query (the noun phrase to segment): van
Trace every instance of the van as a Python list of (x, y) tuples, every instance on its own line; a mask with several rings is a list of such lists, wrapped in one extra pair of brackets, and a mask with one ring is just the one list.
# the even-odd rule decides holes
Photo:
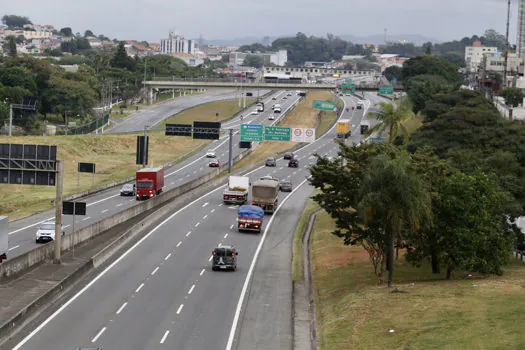
[(234, 246), (230, 246), (221, 245), (215, 248), (214, 248), (212, 252), (213, 256), (212, 263), (212, 270), (214, 271), (223, 269), (226, 270), (230, 270), (235, 271), (237, 267), (237, 257), (239, 254)]

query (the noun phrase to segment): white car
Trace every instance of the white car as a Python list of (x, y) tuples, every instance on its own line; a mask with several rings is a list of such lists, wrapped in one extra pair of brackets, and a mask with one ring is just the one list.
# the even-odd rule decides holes
[(272, 114), (270, 114), (268, 119), (271, 120), (275, 120), (275, 116)]
[[(36, 234), (36, 243), (44, 242), (48, 242), (54, 240), (55, 238), (55, 222), (53, 221), (47, 221), (49, 222), (42, 223), (38, 228)], [(62, 227), (62, 237), (63, 235), (64, 237), (65, 233), (63, 226)]]
[(213, 151), (208, 151), (206, 154), (206, 158), (216, 158), (216, 153)]
[(256, 110), (253, 111), (249, 114), (254, 115), (258, 115), (259, 112)]

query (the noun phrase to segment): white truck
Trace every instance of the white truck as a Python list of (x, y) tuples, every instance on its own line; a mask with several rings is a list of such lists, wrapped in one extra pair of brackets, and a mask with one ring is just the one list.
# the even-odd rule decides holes
[(228, 187), (223, 193), (223, 199), (224, 203), (244, 204), (247, 201), (250, 184), (249, 177), (243, 176), (229, 176)]
[(8, 217), (6, 216), (0, 216), (0, 263), (4, 260), (8, 259), (7, 258), (8, 246), (8, 232), (9, 224)]

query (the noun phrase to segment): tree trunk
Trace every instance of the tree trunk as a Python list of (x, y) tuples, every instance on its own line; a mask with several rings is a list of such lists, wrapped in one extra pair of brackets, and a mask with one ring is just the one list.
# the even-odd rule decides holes
[(446, 277), (447, 280), (451, 279), (452, 272), (454, 268), (453, 266), (448, 266), (447, 270)]
[(394, 265), (394, 242), (395, 238), (393, 235), (390, 240), (389, 248), (388, 261), (389, 259), (388, 266), (389, 264), (388, 279), (388, 287), (391, 288), (392, 286), (393, 275)]
[(440, 274), (440, 270), (439, 259), (437, 255), (437, 253), (433, 252), (431, 254), (431, 261), (432, 273), (435, 274)]

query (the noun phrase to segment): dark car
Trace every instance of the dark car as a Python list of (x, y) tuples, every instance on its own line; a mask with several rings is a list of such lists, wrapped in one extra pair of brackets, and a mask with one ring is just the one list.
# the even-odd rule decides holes
[(284, 158), (285, 160), (289, 160), (293, 158), (294, 158), (294, 153), (290, 152), (286, 152), (288, 153), (285, 153)]
[(209, 167), (219, 167), (219, 161), (215, 159), (213, 161), (212, 159), (209, 163)]
[(120, 193), (121, 196), (135, 196), (136, 192), (136, 185), (134, 184), (126, 184), (121, 188)]
[(274, 157), (270, 157), (266, 159), (265, 166), (272, 167), (276, 167), (276, 159)]
[(235, 271), (237, 266), (237, 256), (240, 254), (237, 252), (235, 247), (231, 246), (220, 245), (220, 246), (215, 248), (212, 253), (213, 254), (212, 263), (212, 270), (218, 270), (222, 269)]
[(295, 158), (291, 158), (293, 159), (290, 159), (288, 163), (288, 167), (295, 167), (295, 168), (299, 167), (299, 161)]
[(287, 180), (282, 180), (279, 186), (281, 191), (284, 192), (292, 192), (293, 186), (292, 187), (292, 182)]
[(357, 109), (362, 109), (363, 107), (364, 106), (360, 103), (358, 104), (357, 105)]

